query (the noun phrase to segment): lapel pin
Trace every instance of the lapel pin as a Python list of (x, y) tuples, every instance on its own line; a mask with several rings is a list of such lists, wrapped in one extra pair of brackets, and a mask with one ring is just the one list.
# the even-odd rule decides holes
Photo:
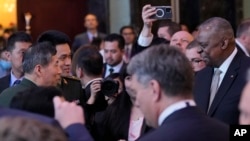
[(229, 76), (232, 78), (235, 76), (233, 75)]

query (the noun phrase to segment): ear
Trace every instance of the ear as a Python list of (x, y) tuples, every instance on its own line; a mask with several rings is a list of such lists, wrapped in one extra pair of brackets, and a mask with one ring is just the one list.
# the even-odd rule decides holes
[(6, 53), (7, 61), (11, 61), (11, 55), (10, 51), (7, 51)]
[(150, 88), (151, 86), (152, 93), (152, 97), (151, 97), (154, 102), (156, 102), (160, 101), (161, 97), (161, 88), (159, 83), (157, 83), (159, 82), (155, 80), (151, 80), (149, 83)]
[(223, 50), (227, 48), (229, 43), (229, 39), (226, 39), (222, 41), (221, 49), (223, 49)]
[(76, 74), (79, 79), (80, 79), (84, 77), (84, 73), (82, 69), (78, 67), (76, 67)]
[(34, 69), (34, 73), (37, 75), (35, 76), (42, 77), (43, 69), (41, 65), (36, 65)]

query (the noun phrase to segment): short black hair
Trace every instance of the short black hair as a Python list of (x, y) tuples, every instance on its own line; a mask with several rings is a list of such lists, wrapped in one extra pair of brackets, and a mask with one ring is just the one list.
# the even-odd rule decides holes
[(117, 41), (118, 43), (118, 47), (122, 50), (123, 50), (125, 45), (125, 41), (123, 37), (123, 36), (120, 35), (115, 33), (114, 33), (107, 35), (104, 39), (104, 41), (112, 42)]
[(47, 31), (46, 31), (39, 35), (38, 40), (37, 38), (37, 42), (42, 42), (46, 41), (51, 43), (51, 44), (55, 46), (61, 44), (66, 44), (64, 43), (70, 44), (70, 38), (64, 33), (60, 31), (54, 30), (49, 30)]
[(131, 29), (134, 35), (136, 35), (136, 31), (134, 27), (130, 25), (127, 25), (120, 28), (120, 34), (122, 34), (123, 30), (129, 28), (127, 29)]
[(8, 38), (7, 43), (7, 51), (11, 51), (15, 49), (15, 43), (18, 42), (28, 42), (32, 43), (32, 39), (30, 35), (22, 31), (17, 32), (14, 33)]
[(101, 54), (99, 52), (95, 47), (96, 46), (91, 45), (87, 45), (79, 48), (75, 53), (73, 59), (72, 63), (73, 61), (72, 70), (74, 74), (77, 66), (78, 67), (85, 71), (86, 74), (90, 76), (98, 76), (102, 74), (103, 68), (103, 58)]
[(160, 22), (158, 28), (158, 29), (162, 27), (169, 27), (167, 32), (168, 32), (170, 36), (174, 36), (172, 35), (179, 31), (181, 31), (181, 27), (180, 24), (177, 23), (170, 20), (163, 20), (161, 21)]

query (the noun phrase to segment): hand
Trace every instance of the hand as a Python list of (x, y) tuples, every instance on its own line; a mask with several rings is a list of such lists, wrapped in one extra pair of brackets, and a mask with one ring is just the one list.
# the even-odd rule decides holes
[(90, 88), (91, 90), (91, 94), (89, 100), (88, 98), (87, 104), (94, 104), (94, 103), (96, 99), (96, 97), (98, 93), (101, 89), (101, 81), (97, 80), (99, 81), (95, 81), (91, 84)]
[(78, 123), (84, 124), (85, 122), (83, 110), (80, 106), (77, 105), (73, 102), (69, 103), (71, 102), (63, 101), (60, 97), (56, 96), (53, 99), (54, 106), (55, 112), (55, 118), (60, 124), (64, 129), (73, 124)]
[(145, 25), (149, 27), (152, 27), (152, 22), (156, 21), (156, 19), (151, 19), (150, 17), (155, 14), (156, 14), (156, 9), (149, 4), (148, 4), (144, 6), (142, 10), (142, 17), (144, 24)]

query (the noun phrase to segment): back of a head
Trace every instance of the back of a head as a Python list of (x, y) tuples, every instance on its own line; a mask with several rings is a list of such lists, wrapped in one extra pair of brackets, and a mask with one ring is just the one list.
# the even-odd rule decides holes
[(108, 42), (112, 42), (117, 41), (118, 43), (118, 47), (122, 50), (123, 50), (125, 45), (125, 41), (123, 37), (123, 36), (120, 35), (115, 33), (114, 33), (107, 35), (104, 39), (105, 43), (107, 41)]
[(14, 48), (15, 43), (18, 42), (30, 42), (31, 44), (32, 40), (32, 39), (30, 35), (22, 31), (18, 31), (20, 32), (16, 32), (11, 35), (8, 39), (7, 44), (7, 49), (8, 51), (12, 51)]
[(46, 41), (51, 43), (51, 44), (55, 46), (61, 44), (70, 44), (70, 40), (68, 36), (68, 35), (65, 34), (65, 33), (55, 30), (49, 30), (47, 31), (46, 31), (39, 35), (38, 40), (37, 38), (37, 42), (42, 42)]
[(244, 34), (250, 36), (250, 19), (245, 19), (247, 20), (242, 21), (238, 26), (236, 34), (237, 39), (238, 38), (240, 37)]
[(167, 32), (168, 32), (170, 36), (173, 36), (173, 34), (179, 31), (181, 31), (181, 26), (177, 23), (170, 20), (164, 20), (160, 22), (158, 28), (163, 27), (169, 27)]
[(18, 117), (2, 117), (4, 118), (0, 118), (0, 140), (3, 141), (67, 141), (67, 139), (64, 133), (60, 130), (50, 125), (45, 124), (41, 122), (30, 118)]
[(53, 97), (58, 96), (62, 96), (62, 91), (55, 87), (34, 87), (36, 88), (31, 88), (21, 92), (15, 95), (11, 101), (10, 106), (11, 108), (18, 109), (34, 113), (36, 113), (40, 114), (54, 118), (54, 112)]
[(85, 71), (86, 74), (90, 76), (99, 76), (102, 74), (103, 66), (103, 60), (102, 56), (99, 52), (95, 47), (96, 46), (90, 45), (86, 45), (88, 46), (83, 46), (78, 49), (75, 53), (73, 59), (72, 69), (73, 73), (74, 73), (77, 67), (78, 67)]
[(39, 43), (36, 43), (38, 44), (34, 45), (27, 50), (24, 55), (23, 62), (23, 68), (24, 72), (29, 74), (32, 73), (36, 65), (40, 65), (46, 67), (44, 66), (48, 66), (52, 59), (52, 56), (56, 55), (56, 50), (54, 46), (49, 42), (43, 42)]
[(137, 80), (143, 85), (147, 86), (147, 83), (151, 80), (156, 80), (159, 84), (161, 88), (165, 93), (166, 95), (171, 96), (179, 96), (188, 97), (191, 95), (193, 86), (193, 71), (191, 65), (188, 60), (184, 54), (174, 47), (164, 44), (160, 44), (162, 45), (153, 46), (147, 49), (133, 57), (131, 61), (127, 67), (128, 74), (137, 76)]

